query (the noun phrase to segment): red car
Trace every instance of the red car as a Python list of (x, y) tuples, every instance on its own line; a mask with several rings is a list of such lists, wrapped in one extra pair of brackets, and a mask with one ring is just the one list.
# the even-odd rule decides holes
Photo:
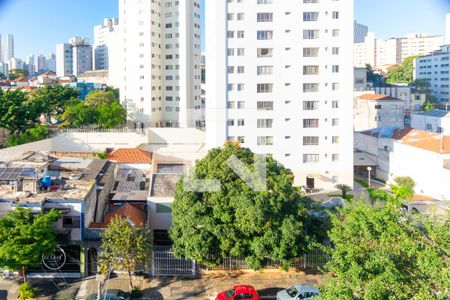
[(234, 300), (249, 299), (260, 300), (260, 299), (257, 292), (255, 288), (251, 286), (239, 285), (241, 286), (235, 286), (231, 289), (227, 291), (221, 292), (216, 298), (216, 300)]

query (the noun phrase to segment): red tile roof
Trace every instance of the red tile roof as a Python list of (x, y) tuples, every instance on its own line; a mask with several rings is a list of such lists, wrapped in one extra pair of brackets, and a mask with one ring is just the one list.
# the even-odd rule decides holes
[(30, 80), (26, 77), (20, 76), (22, 77), (19, 77), (13, 80), (12, 82), (27, 82)]
[(150, 164), (152, 159), (152, 153), (141, 149), (133, 148), (121, 148), (123, 149), (118, 149), (114, 151), (109, 155), (108, 159), (120, 163), (125, 163), (146, 164)]
[(411, 201), (429, 201), (436, 200), (436, 198), (428, 197), (429, 196), (415, 194), (412, 199)]
[(107, 214), (105, 218), (105, 224), (108, 224), (111, 220), (117, 216), (128, 219), (136, 226), (141, 226), (145, 225), (146, 218), (146, 214), (144, 210), (144, 207), (138, 207), (129, 203), (126, 203), (119, 208)]
[(402, 100), (391, 96), (379, 94), (366, 94), (359, 97), (358, 98), (358, 99), (372, 101), (404, 101)]

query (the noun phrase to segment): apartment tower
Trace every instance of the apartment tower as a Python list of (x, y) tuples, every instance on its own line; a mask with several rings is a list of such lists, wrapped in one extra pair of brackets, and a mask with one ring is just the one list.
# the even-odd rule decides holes
[(206, 92), (206, 139), (208, 147), (222, 146), (225, 140), (237, 140), (257, 153), (270, 154), (294, 173), (296, 185), (306, 185), (312, 188), (332, 189), (338, 182), (353, 186), (353, 57), (354, 25), (353, 0), (304, 0), (300, 1), (258, 0), (218, 0), (206, 2), (206, 62), (207, 69)]
[(167, 0), (119, 0), (119, 20), (123, 51), (120, 93), (122, 103), (127, 107), (129, 118), (129, 123), (139, 127), (203, 127), (201, 108), (201, 13), (200, 0), (185, 0), (181, 1)]
[(92, 47), (88, 38), (82, 37), (74, 37), (69, 40), (69, 43), (60, 44), (56, 46), (56, 72), (59, 77), (73, 75), (77, 76), (85, 72), (92, 70), (93, 59), (92, 58)]
[(109, 55), (110, 49), (113, 50), (112, 48), (116, 47), (117, 43), (120, 38), (119, 33), (119, 23), (118, 19), (112, 18), (105, 18), (103, 24), (94, 27), (94, 32), (93, 57), (94, 61), (93, 65), (95, 68), (95, 70), (109, 70)]

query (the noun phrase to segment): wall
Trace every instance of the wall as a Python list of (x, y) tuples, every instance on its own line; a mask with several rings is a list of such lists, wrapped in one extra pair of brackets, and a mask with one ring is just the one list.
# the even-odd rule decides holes
[[(450, 133), (450, 114), (449, 112), (449, 117), (437, 117), (429, 116), (421, 114), (412, 114), (411, 119), (411, 127), (417, 129), (425, 131), (435, 132), (438, 133)], [(431, 125), (431, 129), (427, 129), (427, 124)], [(439, 126), (443, 130), (440, 132), (438, 130)]]
[[(360, 131), (369, 130), (374, 128), (387, 127), (404, 127), (404, 101), (401, 100), (397, 101), (372, 101), (356, 99), (355, 101), (354, 122), (354, 131)], [(381, 105), (381, 109), (376, 109), (376, 105)]]

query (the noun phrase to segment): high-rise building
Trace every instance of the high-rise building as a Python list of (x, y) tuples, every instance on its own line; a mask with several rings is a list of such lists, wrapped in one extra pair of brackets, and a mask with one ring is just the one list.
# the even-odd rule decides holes
[(446, 16), (446, 31), (445, 44), (450, 44), (450, 14), (449, 12)]
[(207, 70), (206, 91), (206, 143), (209, 148), (223, 145), (225, 140), (235, 140), (259, 154), (271, 154), (294, 173), (296, 185), (306, 185), (312, 188), (332, 189), (338, 182), (353, 186), (353, 102), (348, 100), (353, 98), (353, 61), (354, 17), (352, 0), (340, 1), (329, 0), (313, 1), (275, 1), (269, 0), (247, 1), (218, 0), (206, 2), (206, 66)]
[(35, 64), (35, 55), (29, 55), (27, 58), (25, 63), (26, 69), (28, 72), (29, 76), (34, 76), (34, 75), (36, 71)]
[(78, 37), (74, 37), (69, 40), (69, 43), (59, 44), (56, 48), (56, 71), (58, 76), (64, 76), (73, 75), (77, 76), (85, 72), (92, 70), (92, 46), (91, 46), (88, 38)]
[(3, 49), (3, 45), (2, 36), (0, 33), (0, 63), (3, 63), (4, 62)]
[(56, 73), (56, 55), (53, 53), (49, 53), (46, 60), (45, 65), (46, 63), (45, 68), (46, 70), (51, 71)]
[(37, 72), (41, 72), (46, 70), (46, 58), (45, 56), (41, 54), (42, 55), (38, 55), (36, 59), (36, 70)]
[(9, 61), (10, 59), (15, 57), (14, 54), (14, 36), (11, 34), (7, 34), (5, 37), (4, 43), (3, 46), (3, 57), (4, 61)]
[(426, 55), (434, 51), (438, 50), (443, 41), (442, 36), (431, 36), (424, 34), (410, 34), (405, 37), (399, 38), (391, 38), (386, 40), (380, 39), (376, 39), (374, 33), (369, 32), (362, 43), (355, 43), (354, 48), (354, 65), (358, 67), (362, 67), (369, 64), (375, 67), (380, 68), (395, 64), (401, 63), (408, 57), (420, 55)]
[(358, 23), (355, 20), (354, 29), (354, 43), (364, 43), (365, 39), (368, 34), (368, 26), (363, 25)]
[(121, 83), (120, 91), (122, 103), (128, 108), (129, 122), (139, 127), (145, 126), (160, 127), (202, 127), (204, 122), (201, 117), (201, 70), (200, 66), (201, 54), (201, 13), (200, 0), (169, 1), (133, 0), (120, 0), (119, 5), (119, 18), (122, 46), (121, 61), (122, 65), (120, 69)]
[(120, 39), (119, 32), (119, 23), (118, 19), (110, 18), (105, 18), (103, 24), (94, 27), (94, 42), (93, 47), (94, 55), (93, 53), (94, 64), (95, 70), (108, 70), (109, 66), (109, 50), (119, 46), (118, 43)]

